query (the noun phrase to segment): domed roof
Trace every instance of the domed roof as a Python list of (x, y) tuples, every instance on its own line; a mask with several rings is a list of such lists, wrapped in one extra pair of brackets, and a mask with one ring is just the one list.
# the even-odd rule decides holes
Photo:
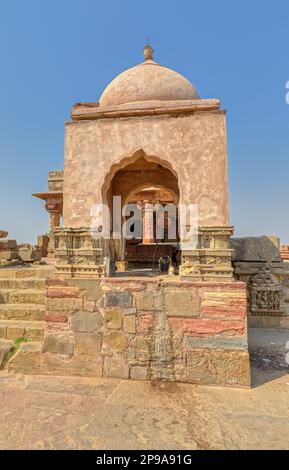
[(190, 100), (199, 99), (199, 96), (194, 87), (187, 79), (175, 71), (160, 65), (153, 61), (153, 49), (149, 46), (144, 47), (145, 62), (135, 66), (119, 74), (106, 88), (100, 97), (99, 104), (103, 107), (137, 102), (158, 101), (167, 101)]

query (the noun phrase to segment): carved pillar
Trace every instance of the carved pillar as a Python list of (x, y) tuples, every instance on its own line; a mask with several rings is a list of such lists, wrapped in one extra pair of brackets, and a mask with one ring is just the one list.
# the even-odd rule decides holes
[(56, 242), (55, 239), (54, 232), (56, 228), (60, 226), (60, 218), (62, 214), (62, 200), (56, 199), (48, 198), (46, 202), (45, 207), (48, 212), (50, 216), (50, 230), (48, 247), (47, 252), (48, 257), (55, 257)]

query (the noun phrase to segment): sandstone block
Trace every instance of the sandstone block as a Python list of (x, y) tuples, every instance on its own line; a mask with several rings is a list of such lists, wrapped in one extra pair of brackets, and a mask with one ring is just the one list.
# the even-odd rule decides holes
[(36, 246), (35, 247), (30, 245), (20, 245), (18, 250), (19, 256), (23, 262), (29, 262), (40, 261), (42, 256), (42, 249)]
[(145, 314), (138, 317), (138, 324), (137, 329), (138, 333), (147, 333), (151, 331), (154, 325), (154, 323), (155, 319), (153, 314)]
[(130, 371), (130, 375), (131, 379), (142, 381), (140, 380), (146, 380), (148, 377), (148, 371), (146, 367), (138, 366), (132, 366)]
[(128, 345), (128, 343), (126, 335), (122, 332), (113, 330), (113, 331), (108, 332), (103, 335), (103, 344), (104, 348), (109, 348), (114, 351), (123, 351), (127, 349)]
[(46, 296), (49, 298), (74, 298), (79, 297), (81, 291), (77, 288), (69, 287), (62, 287), (52, 286), (54, 287), (49, 287), (46, 292)]
[(84, 279), (74, 278), (72, 279), (67, 279), (67, 283), (71, 286), (77, 287), (77, 288), (81, 289), (83, 297), (88, 300), (98, 301), (102, 296), (104, 294), (100, 285), (100, 281), (96, 279)]
[(49, 322), (64, 323), (68, 322), (68, 316), (66, 312), (56, 311), (47, 310), (45, 314), (45, 321)]
[(75, 354), (82, 354), (93, 355), (98, 354), (100, 353), (101, 345), (101, 335), (98, 333), (75, 333), (75, 349), (74, 347)]
[(152, 342), (151, 338), (143, 335), (141, 335), (135, 337), (134, 342), (136, 357), (139, 362), (146, 362), (150, 360), (152, 355)]
[(105, 326), (109, 329), (120, 329), (122, 325), (122, 313), (121, 309), (117, 308), (113, 308), (115, 309), (106, 309), (105, 312)]
[(55, 286), (68, 286), (67, 280), (58, 278), (56, 277), (51, 277), (46, 280), (46, 284), (48, 287)]
[(133, 308), (123, 309), (123, 313), (125, 316), (128, 315), (135, 315), (137, 312), (136, 308), (135, 308), (131, 307)]
[(3, 340), (1, 341), (0, 342), (0, 370), (4, 369), (8, 356), (12, 343), (9, 341)]
[(108, 307), (116, 307), (123, 308), (127, 309), (132, 307), (132, 296), (130, 292), (122, 291), (110, 291), (106, 293), (105, 294), (105, 306)]
[(130, 316), (125, 316), (123, 320), (123, 325), (124, 331), (131, 334), (135, 334), (136, 330), (136, 319), (135, 315), (128, 315)]
[(101, 316), (99, 312), (95, 312), (77, 311), (73, 316), (71, 322), (71, 328), (73, 331), (80, 332), (88, 333), (90, 332), (94, 332), (100, 328), (102, 324), (102, 320)]
[(108, 357), (107, 359), (106, 357), (105, 368), (106, 376), (109, 377), (128, 379), (129, 377), (129, 366), (127, 361), (121, 357)]
[(172, 354), (174, 358), (178, 358), (178, 359), (182, 358), (183, 354), (183, 336), (181, 335), (173, 335), (172, 340)]
[(150, 311), (155, 309), (154, 300), (154, 296), (152, 292), (146, 290), (135, 294), (136, 300), (137, 309), (145, 311), (150, 310)]
[(231, 246), (234, 250), (233, 255), (233, 261), (247, 261), (251, 262), (256, 261), (262, 261), (266, 262), (275, 261), (281, 261), (281, 258), (279, 250), (275, 243), (270, 238), (265, 236), (259, 237), (251, 237), (235, 238), (231, 238)]
[(62, 336), (58, 334), (47, 334), (44, 339), (43, 348), (44, 352), (49, 352), (53, 353), (62, 354), (72, 355), (74, 351), (74, 344), (72, 338), (69, 337), (65, 335)]
[(66, 311), (81, 310), (83, 307), (83, 299), (79, 298), (47, 298), (46, 304), (48, 309), (51, 310)]
[(4, 261), (9, 261), (16, 260), (18, 259), (18, 255), (17, 251), (9, 250), (5, 250), (0, 252), (0, 259)]
[(45, 374), (52, 375), (78, 376), (87, 377), (102, 377), (102, 358), (98, 355), (87, 355), (83, 354), (68, 356), (62, 356), (53, 354), (47, 352), (47, 353), (41, 355), (44, 356), (45, 368)]
[(170, 318), (169, 321), (171, 328), (173, 332), (182, 333), (189, 332), (195, 336), (213, 336), (219, 334), (225, 333), (229, 335), (244, 335), (244, 321), (235, 320), (237, 321), (225, 320), (210, 319), (204, 318), (199, 319), (177, 318)]
[(6, 338), (6, 326), (0, 326), (0, 338)]
[(191, 288), (189, 291), (183, 290), (166, 291), (164, 297), (166, 313), (171, 316), (194, 317), (199, 316), (200, 312), (200, 303), (198, 295), (196, 289)]
[(184, 335), (184, 349), (193, 349), (197, 348), (212, 349), (231, 349), (229, 350), (238, 349), (247, 349), (248, 345), (246, 338), (238, 337), (215, 336), (206, 338), (201, 338)]
[(17, 251), (17, 244), (16, 240), (2, 240), (0, 243), (0, 249), (3, 250), (8, 250)]
[(89, 300), (84, 300), (83, 307), (83, 308), (85, 311), (94, 312), (96, 310), (95, 301)]
[(25, 330), (25, 337), (33, 341), (40, 341), (43, 339), (44, 335), (44, 330), (42, 327), (28, 326), (27, 326)]
[(249, 361), (249, 356), (247, 352), (243, 351), (223, 351), (196, 349), (195, 350), (187, 352), (187, 362), (186, 371), (187, 381), (190, 383), (214, 385), (225, 385), (250, 387), (251, 381)]

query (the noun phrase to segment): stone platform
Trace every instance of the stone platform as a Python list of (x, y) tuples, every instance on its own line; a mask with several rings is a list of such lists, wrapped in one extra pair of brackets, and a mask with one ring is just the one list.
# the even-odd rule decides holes
[(68, 377), (26, 376), (4, 372), (0, 372), (0, 449), (49, 449), (53, 450), (76, 449), (164, 449), (194, 450), (289, 449), (289, 428), (288, 411), (289, 407), (288, 376), (277, 371), (253, 369), (253, 389), (223, 388), (159, 382), (142, 382), (117, 379)]
[(72, 375), (143, 380), (161, 380), (175, 382), (250, 387), (250, 371), (247, 338), (246, 295), (245, 283), (239, 282), (197, 282), (182, 280), (177, 277), (154, 277), (87, 279), (60, 279), (54, 277), (47, 279), (45, 320), (46, 324), (43, 343), (28, 342), (23, 344), (9, 362), (9, 370), (31, 374)]

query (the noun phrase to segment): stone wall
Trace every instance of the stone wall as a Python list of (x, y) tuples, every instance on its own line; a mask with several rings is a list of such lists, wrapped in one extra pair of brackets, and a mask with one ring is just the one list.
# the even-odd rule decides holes
[(82, 279), (55, 279), (48, 279), (46, 320), (47, 326), (44, 339), (41, 363), (42, 373), (93, 376), (101, 376), (143, 380), (165, 380), (204, 384), (243, 386), (250, 386), (250, 373), (247, 340), (246, 309), (246, 295), (245, 284), (241, 282), (216, 283), (202, 282), (194, 282), (164, 278), (109, 278), (96, 280)]

